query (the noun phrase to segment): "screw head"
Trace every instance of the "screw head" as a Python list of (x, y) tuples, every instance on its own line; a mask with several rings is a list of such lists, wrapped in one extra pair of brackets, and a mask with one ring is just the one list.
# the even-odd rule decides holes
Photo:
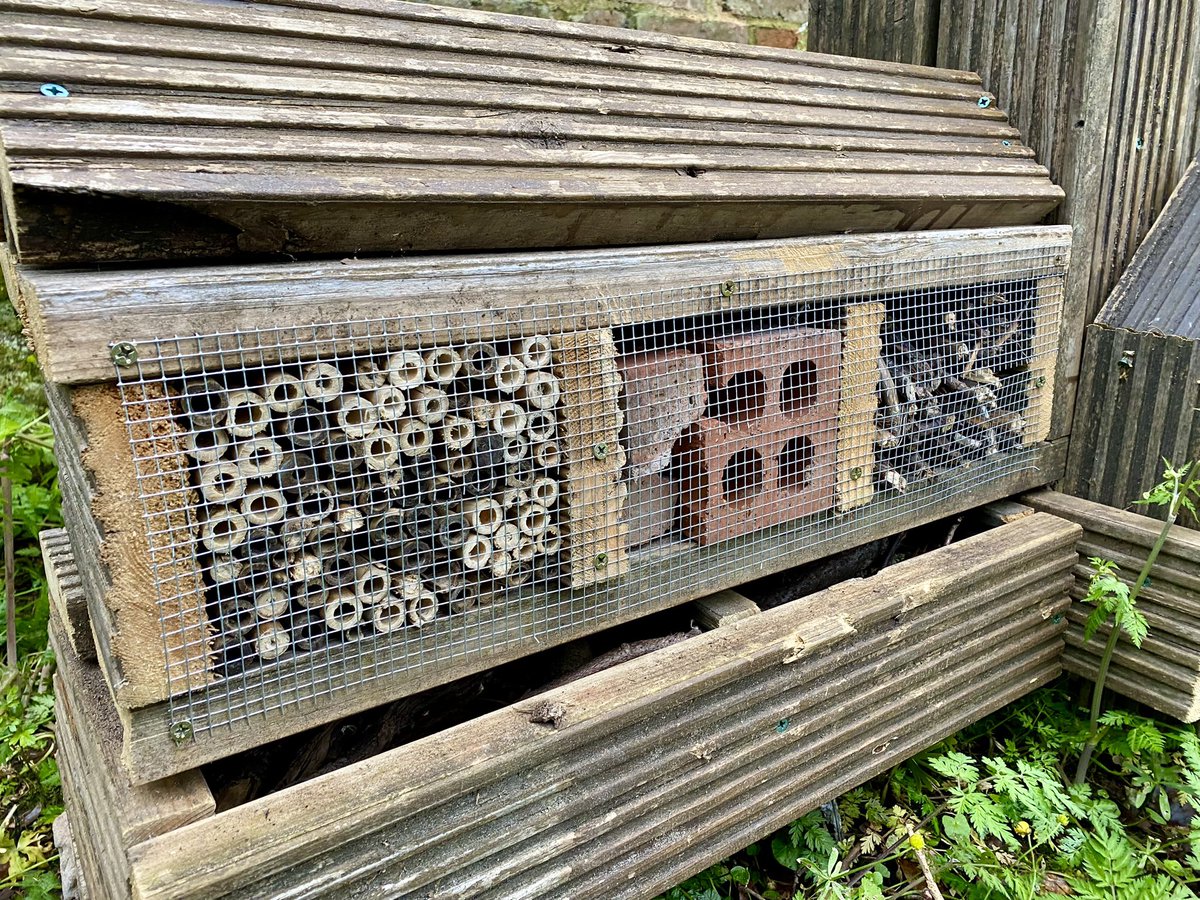
[(179, 721), (172, 724), (170, 728), (170, 736), (176, 745), (181, 745), (192, 737), (193, 733), (193, 727), (189, 721)]
[(1058, 613), (1053, 615), (1051, 620), (1053, 624), (1057, 625), (1062, 623), (1064, 618), (1063, 614)]
[(1118, 362), (1118, 365), (1125, 368), (1134, 368), (1134, 362), (1135, 352), (1131, 350), (1125, 350), (1122, 354)]
[(732, 296), (734, 292), (735, 284), (733, 281), (725, 281), (721, 287), (721, 293), (723, 297), (728, 298)]
[(1044, 387), (1047, 382), (1047, 378), (1043, 375), (1039, 375), (1034, 381), (1034, 385), (1036, 388), (1040, 388)]
[(119, 341), (112, 345), (110, 349), (110, 356), (115, 365), (122, 367), (130, 366), (136, 363), (138, 359), (138, 353), (135, 343), (128, 341)]
[(608, 447), (606, 443), (602, 442), (593, 446), (593, 455), (596, 460), (604, 460), (608, 454)]
[(856, 480), (861, 478), (864, 475), (862, 467), (855, 466), (851, 469), (849, 475), (852, 480)]
[(1011, 145), (1011, 141), (1009, 140), (1001, 140), (1001, 145), (1005, 147), (1010, 147)]
[(596, 570), (602, 570), (606, 567), (608, 560), (608, 555), (604, 551), (596, 555), (594, 559), (594, 565)]
[(776, 725), (776, 731), (781, 734), (787, 731), (790, 726), (790, 719), (786, 718), (782, 718)]
[(977, 102), (978, 107), (981, 109), (986, 109), (990, 107), (991, 103), (991, 99), (987, 96), (980, 96)]
[(45, 97), (60, 99), (69, 97), (70, 93), (66, 88), (59, 84), (55, 83), (45, 83), (40, 86), (39, 91)]

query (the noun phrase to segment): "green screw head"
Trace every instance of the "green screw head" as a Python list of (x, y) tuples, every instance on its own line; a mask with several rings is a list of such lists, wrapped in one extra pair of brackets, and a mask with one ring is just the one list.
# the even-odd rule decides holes
[(191, 738), (193, 734), (193, 728), (190, 722), (186, 721), (180, 721), (172, 724), (170, 730), (170, 736), (176, 745), (181, 745)]
[(1045, 376), (1041, 375), (1036, 378), (1033, 385), (1037, 388), (1041, 388), (1045, 386), (1047, 380)]
[(852, 468), (849, 474), (852, 480), (856, 480), (860, 479), (863, 475), (863, 469), (857, 466)]
[(1131, 350), (1122, 351), (1122, 354), (1118, 362), (1118, 365), (1125, 368), (1133, 368), (1134, 366), (1135, 352)]
[(119, 341), (112, 345), (110, 352), (110, 356), (115, 365), (122, 367), (130, 366), (136, 363), (138, 359), (138, 354), (136, 346), (133, 342), (127, 341)]
[(986, 109), (990, 107), (991, 103), (991, 99), (986, 96), (980, 96), (977, 102), (978, 107), (981, 109)]
[(596, 444), (593, 448), (593, 455), (596, 460), (604, 460), (608, 454), (608, 447), (606, 443), (602, 442)]
[(776, 726), (776, 731), (781, 734), (787, 731), (790, 726), (790, 719), (784, 718), (779, 720)]
[(61, 85), (56, 83), (45, 83), (40, 86), (39, 91), (43, 96), (56, 99), (61, 99), (69, 97), (70, 93), (68, 89)]
[(1064, 619), (1063, 614), (1059, 613), (1053, 615), (1051, 620), (1053, 624), (1057, 625), (1062, 623)]
[(735, 284), (733, 281), (725, 281), (721, 287), (721, 293), (723, 297), (728, 298), (732, 296), (734, 292)]
[(608, 561), (608, 557), (607, 553), (601, 552), (595, 556), (594, 561), (595, 570), (603, 570), (606, 566)]

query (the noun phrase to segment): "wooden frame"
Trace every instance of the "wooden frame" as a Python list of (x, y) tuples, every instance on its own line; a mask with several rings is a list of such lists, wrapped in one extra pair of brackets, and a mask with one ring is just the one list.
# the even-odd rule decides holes
[[(112, 710), (78, 685), (99, 679), (62, 646), (60, 727), (68, 731), (64, 767), (69, 809), (88, 881), (137, 898), (248, 896), (291, 889), (328, 897), (377, 892), (416, 897), (433, 885), (457, 898), (480, 897), (492, 889), (512, 898), (572, 896), (647, 897), (1058, 674), (1066, 588), (1080, 528), (1051, 516), (1037, 514), (890, 568), (872, 580), (856, 580), (731, 624), (292, 788), (213, 816), (202, 785), (181, 778), (140, 789), (120, 788), (118, 770), (88, 761), (97, 751), (78, 738), (114, 721)], [(981, 602), (992, 612), (985, 620), (976, 614)]]

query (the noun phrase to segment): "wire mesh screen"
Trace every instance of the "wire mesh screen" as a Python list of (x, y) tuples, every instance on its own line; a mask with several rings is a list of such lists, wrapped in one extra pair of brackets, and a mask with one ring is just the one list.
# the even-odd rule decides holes
[(387, 676), (411, 672), (415, 690), (425, 673), (517, 643), (537, 651), (540, 639), (568, 626), (609, 621), (697, 596), (718, 566), (747, 578), (784, 566), (791, 554), (933, 507), (964, 490), (1029, 467), (1048, 425), (1061, 297), (1061, 259), (1031, 251), (682, 287), (677, 290), (597, 299), (595, 320), (565, 317), (553, 306), (514, 302), (506, 308), (163, 339), (118, 373), (144, 505), (173, 717), (200, 732)]

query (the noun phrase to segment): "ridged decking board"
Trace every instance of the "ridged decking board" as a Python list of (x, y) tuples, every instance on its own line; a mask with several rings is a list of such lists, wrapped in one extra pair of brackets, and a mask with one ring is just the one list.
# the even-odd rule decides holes
[[(1139, 597), (1138, 606), (1147, 619), (1149, 634), (1139, 649), (1122, 636), (1118, 643), (1106, 684), (1114, 691), (1188, 723), (1200, 720), (1200, 533), (1177, 525), (1172, 531)], [(1097, 556), (1117, 562), (1125, 584), (1133, 584), (1161, 530), (1161, 521), (1052, 491), (1038, 491), (1019, 498), (1034, 508), (1077, 523), (1083, 527), (1072, 597), (1081, 602), (1092, 576), (1088, 558)], [(1070, 610), (1064, 666), (1071, 672), (1094, 679), (1110, 629), (1102, 628), (1089, 642), (1083, 640), (1083, 625), (1092, 608), (1078, 601)]]
[[(5, 151), (2, 183), (8, 243), (19, 262), (42, 265), (91, 262), (603, 245), (784, 237), (818, 233), (1029, 224), (1040, 221), (1063, 197), (973, 74), (772, 50), (402, 3), (368, 2), (221, 3), (212, 1), (6, 0), (0, 6), (0, 135)], [(41, 85), (58, 85), (70, 95), (44, 96)]]
[(1164, 458), (1178, 464), (1200, 457), (1200, 417), (1195, 400), (1200, 373), (1200, 169), (1194, 162), (1094, 323), (1087, 328), (1072, 451), (1064, 486), (1070, 493), (1119, 508), (1128, 506), (1161, 479)]
[[(112, 885), (111, 897), (164, 898), (252, 897), (293, 891), (308, 896), (494, 898), (647, 898), (1054, 677), (1059, 672), (1066, 593), (1079, 527), (1051, 516), (1036, 515), (888, 569), (742, 620), (214, 816), (190, 782), (162, 782), (120, 800), (108, 768), (91, 768), (85, 736), (111, 724), (112, 711), (77, 686), (99, 678), (73, 657), (63, 658), (59, 710), (67, 800), (88, 883)], [(175, 816), (197, 817), (190, 825), (154, 818), (150, 790), (174, 804)]]

